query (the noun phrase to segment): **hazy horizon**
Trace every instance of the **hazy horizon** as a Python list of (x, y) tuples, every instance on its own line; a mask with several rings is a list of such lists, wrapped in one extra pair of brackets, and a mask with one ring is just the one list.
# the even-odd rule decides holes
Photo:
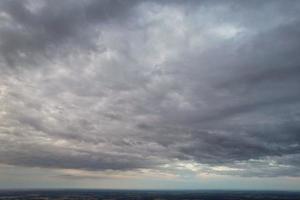
[(179, 1), (135, 0), (1, 0), (0, 5), (0, 189), (53, 188), (145, 189), (184, 190), (300, 190), (300, 0), (284, 1), (279, 0), (249, 1), (227, 0), (223, 1), (195, 0)]

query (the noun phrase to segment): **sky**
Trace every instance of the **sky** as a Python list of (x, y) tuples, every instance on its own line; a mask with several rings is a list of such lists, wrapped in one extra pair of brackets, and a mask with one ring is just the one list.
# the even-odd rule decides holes
[(185, 1), (129, 0), (1, 0), (0, 8), (0, 188), (102, 188), (125, 189), (251, 189), (300, 190), (300, 1), (293, 0), (241, 1), (230, 0), (220, 1), (191, 0)]

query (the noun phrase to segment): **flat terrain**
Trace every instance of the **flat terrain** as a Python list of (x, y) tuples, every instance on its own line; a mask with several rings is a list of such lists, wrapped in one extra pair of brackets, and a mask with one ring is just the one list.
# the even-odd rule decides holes
[(269, 191), (218, 191), (213, 190), (205, 191), (207, 190), (195, 191), (152, 191), (116, 190), (18, 190), (20, 191), (12, 190), (0, 190), (0, 199), (15, 200), (82, 200), (80, 199), (89, 200), (131, 200), (135, 199), (140, 200), (161, 200), (165, 199), (176, 200), (197, 200), (265, 200), (300, 200), (300, 192), (291, 192), (275, 191), (277, 192)]

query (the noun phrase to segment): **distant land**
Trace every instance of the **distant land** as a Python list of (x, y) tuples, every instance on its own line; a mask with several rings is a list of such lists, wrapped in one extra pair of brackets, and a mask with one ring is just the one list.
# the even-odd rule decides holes
[(93, 190), (68, 189), (50, 190), (46, 190), (0, 190), (0, 199), (11, 200), (184, 200), (182, 199), (189, 200), (300, 200), (300, 192), (292, 191), (246, 191), (238, 190), (234, 191), (224, 190)]

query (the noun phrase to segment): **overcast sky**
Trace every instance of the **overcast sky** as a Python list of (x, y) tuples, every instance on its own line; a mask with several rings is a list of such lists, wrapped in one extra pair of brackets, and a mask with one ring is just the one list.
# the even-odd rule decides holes
[(300, 189), (300, 1), (191, 1), (76, 0), (1, 0), (0, 6), (0, 188), (55, 187), (117, 188), (202, 189)]

